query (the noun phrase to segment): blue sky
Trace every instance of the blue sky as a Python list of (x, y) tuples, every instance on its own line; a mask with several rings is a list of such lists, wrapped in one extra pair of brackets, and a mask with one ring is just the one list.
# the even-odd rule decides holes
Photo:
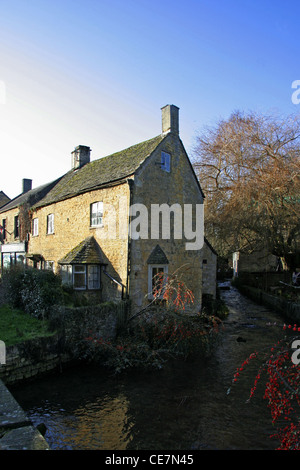
[(219, 118), (227, 118), (235, 109), (287, 115), (300, 112), (300, 106), (292, 103), (292, 82), (300, 79), (299, 55), (300, 5), (296, 0), (266, 0), (256, 1), (242, 0), (26, 0), (0, 0), (0, 132), (1, 164), (0, 189), (12, 198), (21, 192), (21, 178), (32, 178), (34, 187), (54, 179), (70, 169), (72, 150), (79, 144), (91, 146), (93, 160), (155, 136), (161, 132), (161, 107), (167, 104), (176, 104), (180, 109), (180, 134), (187, 151), (191, 154), (195, 136), (205, 126), (215, 124)]

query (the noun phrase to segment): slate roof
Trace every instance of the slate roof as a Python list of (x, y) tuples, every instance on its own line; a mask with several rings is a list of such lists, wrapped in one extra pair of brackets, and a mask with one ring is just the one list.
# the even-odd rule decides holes
[(54, 181), (50, 183), (45, 184), (21, 194), (17, 196), (0, 208), (0, 213), (5, 211), (19, 207), (24, 204), (28, 203), (30, 207), (37, 203), (41, 199), (56, 185), (60, 178), (59, 178)]
[(160, 247), (161, 246), (157, 245), (156, 246), (151, 253), (147, 261), (147, 264), (168, 264), (169, 262), (164, 252)]
[(103, 259), (100, 248), (94, 237), (90, 236), (85, 239), (68, 253), (64, 257), (57, 262), (60, 264), (104, 264)]
[(88, 191), (96, 189), (106, 184), (116, 183), (134, 174), (141, 164), (156, 148), (164, 139), (166, 136), (160, 135), (146, 141), (135, 145), (111, 155), (90, 162), (78, 169), (73, 169), (64, 175), (52, 190), (40, 201), (36, 204), (34, 208), (40, 207), (69, 198)]

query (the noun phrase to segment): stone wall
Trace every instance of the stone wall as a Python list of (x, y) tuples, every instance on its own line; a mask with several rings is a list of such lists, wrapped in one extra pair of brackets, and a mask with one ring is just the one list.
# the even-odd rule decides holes
[[(29, 254), (41, 254), (46, 261), (53, 261), (56, 273), (60, 271), (59, 260), (86, 238), (92, 235), (100, 246), (104, 262), (107, 263), (106, 270), (109, 274), (125, 285), (127, 280), (128, 224), (129, 189), (127, 183), (120, 185), (88, 192), (38, 209), (31, 216), (39, 219), (39, 236), (30, 236), (29, 249)], [(101, 294), (100, 301), (112, 300), (116, 301), (121, 299), (122, 289), (101, 272)], [(103, 227), (90, 227), (90, 204), (102, 200), (104, 209), (103, 220)], [(54, 234), (47, 234), (47, 215), (54, 213)]]
[[(194, 310), (199, 311), (201, 307), (202, 291), (202, 256), (201, 249), (193, 250), (187, 250), (186, 241), (195, 241), (185, 239), (184, 214), (184, 204), (192, 204), (193, 213), (192, 222), (194, 231), (196, 223), (196, 204), (203, 205), (203, 199), (198, 184), (183, 146), (178, 136), (170, 133), (167, 137), (157, 148), (150, 158), (146, 160), (134, 177), (132, 204), (142, 204), (148, 209), (148, 224), (147, 237), (131, 241), (131, 261), (130, 290), (133, 312), (137, 311), (147, 305), (149, 289), (147, 260), (158, 243), (168, 259), (168, 273), (172, 274), (179, 269), (184, 281), (193, 292), (195, 299)], [(174, 232), (174, 217), (172, 212), (168, 226), (171, 226), (170, 237), (162, 237), (162, 230), (163, 221), (160, 216), (159, 231), (159, 237), (152, 237), (151, 228), (157, 228), (157, 224), (153, 224), (151, 216), (151, 209), (154, 204), (159, 205), (166, 204), (170, 207), (174, 204), (180, 204), (182, 212), (182, 238), (176, 238)], [(161, 151), (169, 153), (171, 158), (170, 172), (162, 171), (161, 166)]]
[(81, 347), (81, 342), (92, 333), (96, 333), (100, 336), (106, 339), (112, 339), (116, 336), (118, 328), (122, 326), (126, 318), (128, 305), (125, 301), (117, 304), (111, 302), (102, 305), (85, 307), (72, 308), (56, 307), (51, 316), (53, 325), (58, 332), (52, 336), (35, 339), (11, 346), (6, 347), (6, 364), (0, 366), (0, 378), (6, 384), (14, 384), (21, 381), (31, 379), (40, 375), (56, 370), (60, 371), (64, 366), (72, 361), (80, 359)]
[(63, 353), (61, 338), (57, 335), (52, 335), (54, 336), (31, 340), (12, 346), (6, 347), (6, 364), (0, 365), (0, 379), (2, 379), (5, 384), (15, 384), (21, 381), (30, 379), (56, 369), (60, 369), (62, 365), (70, 360), (70, 355)]
[(247, 296), (253, 300), (273, 309), (277, 311), (283, 315), (288, 320), (296, 322), (300, 325), (300, 303), (291, 302), (283, 298), (278, 297), (270, 294), (260, 289), (253, 287), (245, 285), (239, 285), (238, 288), (243, 294)]

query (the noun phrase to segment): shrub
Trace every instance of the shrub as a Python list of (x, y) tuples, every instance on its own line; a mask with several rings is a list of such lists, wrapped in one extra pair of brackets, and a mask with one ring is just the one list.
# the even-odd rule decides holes
[[(277, 450), (300, 450), (300, 421), (299, 417), (300, 401), (300, 374), (298, 366), (300, 362), (298, 357), (300, 353), (299, 347), (300, 343), (299, 337), (294, 333), (300, 333), (300, 327), (297, 324), (293, 325), (283, 325), (283, 329), (286, 333), (283, 338), (273, 345), (269, 350), (260, 352), (254, 351), (243, 363), (237, 370), (233, 378), (233, 383), (237, 382), (239, 377), (247, 365), (254, 360), (259, 361), (258, 370), (251, 389), (248, 402), (257, 392), (258, 383), (261, 381), (264, 374), (266, 378), (263, 388), (263, 399), (266, 400), (267, 406), (270, 410), (272, 419), (272, 423), (276, 430), (270, 437), (277, 439), (280, 444)], [(295, 352), (291, 353), (294, 348)]]
[(61, 280), (59, 276), (54, 274), (52, 271), (40, 270), (33, 268), (16, 267), (4, 273), (3, 281), (7, 294), (8, 302), (12, 307), (20, 309), (33, 316), (38, 318), (47, 316), (52, 306), (63, 301), (63, 292), (61, 284)]
[(106, 340), (93, 332), (85, 339), (85, 351), (84, 358), (91, 361), (100, 362), (110, 368), (116, 373), (134, 369), (161, 369), (170, 358), (180, 358), (185, 359), (194, 354), (203, 357), (209, 356), (219, 337), (220, 320), (212, 316), (200, 315), (188, 316), (169, 311), (162, 312), (158, 309), (153, 309), (151, 316), (144, 316), (122, 334), (114, 340)]

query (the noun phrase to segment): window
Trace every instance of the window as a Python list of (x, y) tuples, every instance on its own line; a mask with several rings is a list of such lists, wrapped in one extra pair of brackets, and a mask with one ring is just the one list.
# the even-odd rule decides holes
[(88, 289), (99, 289), (100, 287), (100, 266), (98, 265), (89, 265), (88, 268)]
[(91, 203), (90, 214), (90, 225), (93, 226), (102, 226), (103, 222), (103, 202), (96, 202), (92, 204)]
[(6, 219), (2, 219), (2, 225), (0, 229), (0, 238), (1, 240), (5, 240), (6, 238)]
[(74, 289), (82, 290), (86, 289), (86, 266), (84, 265), (74, 265), (73, 270), (73, 283)]
[[(158, 273), (167, 274), (168, 272), (168, 265), (148, 265), (148, 297), (149, 299), (153, 299), (153, 293), (155, 286), (158, 287), (156, 284), (159, 279)], [(162, 295), (159, 297), (162, 298)]]
[(34, 218), (32, 221), (32, 235), (34, 236), (38, 236), (38, 218)]
[(54, 232), (54, 214), (49, 214), (47, 217), (47, 234), (53, 234)]
[(14, 219), (14, 237), (17, 238), (19, 237), (19, 216), (15, 216)]
[(54, 261), (45, 261), (44, 268), (45, 266), (45, 270), (49, 270), (54, 271)]
[(171, 156), (170, 154), (162, 151), (161, 154), (161, 169), (167, 172), (170, 172), (170, 168)]
[(72, 285), (72, 265), (62, 265), (61, 270), (62, 283)]
[(75, 265), (62, 265), (61, 270), (62, 284), (68, 284), (73, 285), (74, 289), (79, 290), (87, 290), (85, 289), (93, 290), (100, 289), (100, 265), (94, 265), (79, 264)]

